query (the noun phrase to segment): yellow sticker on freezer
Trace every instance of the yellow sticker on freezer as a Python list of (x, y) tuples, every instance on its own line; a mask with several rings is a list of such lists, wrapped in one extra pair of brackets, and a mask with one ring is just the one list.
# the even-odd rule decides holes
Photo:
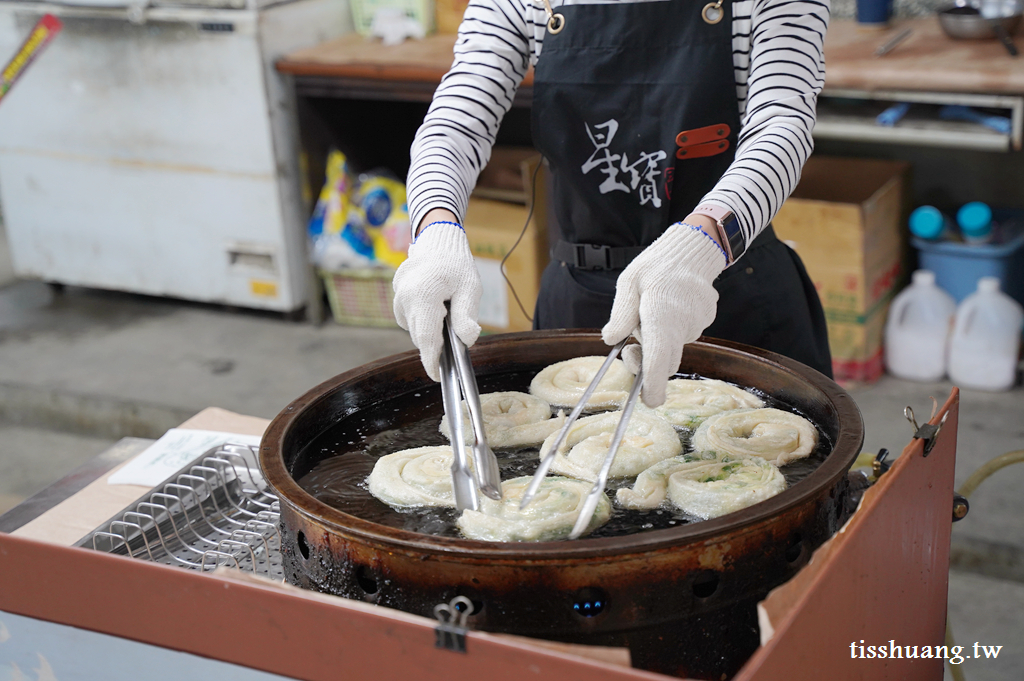
[(261, 297), (265, 297), (276, 298), (278, 295), (278, 287), (277, 283), (273, 281), (252, 279), (250, 282), (250, 288), (253, 295)]

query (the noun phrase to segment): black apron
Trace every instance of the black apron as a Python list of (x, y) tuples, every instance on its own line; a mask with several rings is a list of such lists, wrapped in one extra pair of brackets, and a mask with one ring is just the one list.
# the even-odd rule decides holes
[[(563, 237), (543, 275), (534, 318), (534, 328), (599, 328), (608, 321), (618, 275), (627, 263), (675, 222), (685, 218), (728, 169), (734, 158), (740, 124), (733, 67), (731, 6), (723, 4), (724, 18), (710, 25), (700, 15), (705, 3), (692, 0), (659, 0), (562, 6), (566, 27), (558, 34), (547, 33), (535, 71), (532, 122), (534, 146), (547, 158), (552, 176), (551, 205)], [(704, 334), (759, 346), (793, 358), (832, 376), (824, 316), (817, 294), (796, 254), (776, 239), (770, 227), (758, 236), (739, 262), (726, 270), (714, 283), (720, 295), (717, 318)]]

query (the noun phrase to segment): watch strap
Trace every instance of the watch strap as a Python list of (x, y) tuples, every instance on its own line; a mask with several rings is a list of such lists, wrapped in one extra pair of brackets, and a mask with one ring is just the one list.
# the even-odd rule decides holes
[(704, 203), (697, 206), (691, 213), (705, 215), (715, 220), (719, 228), (724, 247), (729, 257), (730, 264), (734, 262), (742, 255), (746, 248), (746, 244), (737, 218), (731, 209), (714, 203)]

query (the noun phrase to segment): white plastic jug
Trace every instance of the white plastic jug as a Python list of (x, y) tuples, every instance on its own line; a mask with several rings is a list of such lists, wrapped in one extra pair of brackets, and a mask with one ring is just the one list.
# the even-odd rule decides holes
[(956, 304), (953, 298), (935, 284), (935, 274), (925, 269), (913, 272), (912, 284), (896, 296), (889, 310), (885, 339), (885, 356), (888, 372), (900, 378), (918, 381), (938, 381), (944, 376), (946, 368), (947, 345), (952, 321), (956, 310)]
[(950, 347), (949, 374), (954, 383), (962, 387), (996, 391), (1010, 389), (1015, 382), (1024, 316), (1024, 309), (1014, 300), (999, 290), (999, 280), (994, 277), (984, 277), (978, 280), (977, 291), (964, 299), (958, 308)]

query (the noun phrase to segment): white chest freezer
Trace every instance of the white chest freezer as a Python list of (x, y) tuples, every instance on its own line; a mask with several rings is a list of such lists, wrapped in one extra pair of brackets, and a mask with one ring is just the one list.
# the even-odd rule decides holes
[(298, 139), (294, 100), (273, 62), (287, 52), (332, 38), (352, 30), (347, 0), (131, 0), (76, 0), (74, 4), (0, 1), (0, 59), (10, 58), (44, 12), (57, 15), (65, 27), (0, 104), (0, 199), (16, 275), (62, 283), (282, 311), (296, 310), (305, 303), (307, 282), (304, 212), (299, 190)]

